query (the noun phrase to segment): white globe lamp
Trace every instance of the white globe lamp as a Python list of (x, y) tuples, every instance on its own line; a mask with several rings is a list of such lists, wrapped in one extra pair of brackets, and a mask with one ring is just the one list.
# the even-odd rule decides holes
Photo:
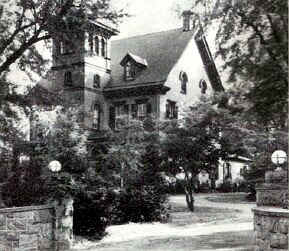
[(278, 150), (274, 151), (271, 157), (271, 161), (275, 164), (277, 165), (281, 165), (285, 163), (287, 160), (287, 155), (285, 151), (281, 150)]
[(62, 166), (60, 162), (56, 160), (52, 161), (51, 161), (48, 166), (48, 169), (53, 172), (59, 172), (61, 170)]

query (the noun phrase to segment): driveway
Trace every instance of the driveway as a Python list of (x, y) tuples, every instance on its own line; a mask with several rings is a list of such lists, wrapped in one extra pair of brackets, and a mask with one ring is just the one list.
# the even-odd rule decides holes
[(195, 197), (195, 213), (187, 211), (185, 198), (183, 195), (177, 196), (170, 196), (169, 201), (172, 206), (171, 221), (167, 223), (147, 223), (143, 224), (135, 223), (107, 227), (108, 235), (99, 242), (93, 242), (85, 241), (76, 243), (74, 250), (81, 251), (143, 251), (147, 250), (162, 251), (173, 251), (177, 250), (188, 251), (196, 250), (201, 251), (211, 250), (226, 251), (231, 251), (235, 250), (244, 251), (253, 251), (253, 215), (250, 209), (256, 205), (253, 203), (234, 203), (214, 202), (222, 196), (227, 196), (220, 194), (197, 194)]

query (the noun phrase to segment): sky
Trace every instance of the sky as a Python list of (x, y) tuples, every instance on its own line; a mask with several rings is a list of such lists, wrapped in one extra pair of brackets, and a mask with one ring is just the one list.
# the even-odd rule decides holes
[(182, 20), (178, 16), (177, 9), (180, 8), (183, 10), (189, 7), (187, 3), (190, 2), (187, 0), (112, 0), (112, 4), (117, 8), (124, 8), (132, 16), (126, 19), (119, 25), (120, 35), (117, 37), (120, 38), (144, 34), (177, 28), (182, 27)]

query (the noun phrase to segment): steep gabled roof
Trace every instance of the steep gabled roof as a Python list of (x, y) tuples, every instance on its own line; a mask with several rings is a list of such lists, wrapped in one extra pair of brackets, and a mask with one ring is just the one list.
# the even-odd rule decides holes
[[(167, 77), (174, 65), (175, 65), (190, 41), (193, 37), (194, 31), (183, 32), (183, 28), (180, 29), (170, 30), (161, 32), (143, 35), (112, 41), (111, 50), (111, 72), (112, 78), (111, 82), (107, 85), (107, 89), (129, 86), (135, 86), (156, 83), (162, 83), (166, 81)], [(128, 52), (129, 52), (143, 59), (146, 59), (148, 65), (146, 69), (141, 72), (134, 80), (129, 81), (125, 81), (123, 77), (124, 71), (120, 63)]]

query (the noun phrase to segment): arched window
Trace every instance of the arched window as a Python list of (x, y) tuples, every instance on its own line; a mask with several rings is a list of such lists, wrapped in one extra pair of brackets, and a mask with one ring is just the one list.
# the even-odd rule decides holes
[(181, 71), (179, 75), (179, 79), (181, 84), (181, 91), (179, 91), (183, 94), (187, 94), (187, 89), (188, 77), (186, 73), (182, 71)]
[(64, 85), (72, 85), (72, 73), (69, 71), (68, 71), (64, 73)]
[(91, 33), (89, 33), (89, 52), (92, 53), (93, 51), (93, 34)]
[(100, 76), (98, 74), (94, 74), (93, 79), (93, 87), (96, 88), (100, 88)]
[(207, 88), (207, 84), (205, 80), (203, 79), (201, 79), (199, 83), (199, 88), (201, 89), (201, 93), (204, 94), (206, 93)]
[(95, 51), (96, 55), (99, 55), (99, 39), (97, 35), (95, 38)]
[(101, 56), (104, 57), (106, 56), (106, 42), (104, 38), (102, 38), (101, 41)]
[(96, 103), (93, 107), (92, 116), (92, 127), (97, 130), (99, 130), (100, 126), (100, 106), (97, 104)]

